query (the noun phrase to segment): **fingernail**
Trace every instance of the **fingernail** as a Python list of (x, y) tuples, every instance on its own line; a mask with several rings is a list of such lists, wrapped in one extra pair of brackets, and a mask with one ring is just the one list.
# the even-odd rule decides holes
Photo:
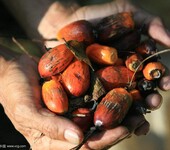
[(153, 111), (159, 108), (160, 108), (161, 105), (163, 101), (163, 99), (161, 95), (156, 93), (155, 93), (148, 95), (145, 100), (146, 101), (146, 105), (148, 109)]
[(80, 138), (77, 133), (76, 133), (72, 130), (68, 130), (70, 129), (66, 130), (65, 129), (64, 135), (65, 139), (69, 142), (73, 144), (79, 144), (80, 142)]
[(167, 76), (163, 78), (162, 81), (163, 86), (164, 90), (170, 90), (170, 76)]

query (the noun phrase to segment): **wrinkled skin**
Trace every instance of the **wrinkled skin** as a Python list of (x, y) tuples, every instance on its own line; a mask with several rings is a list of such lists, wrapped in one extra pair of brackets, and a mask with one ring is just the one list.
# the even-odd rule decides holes
[[(46, 149), (52, 150), (55, 149), (66, 150), (75, 146), (82, 140), (83, 136), (82, 131), (73, 123), (65, 118), (56, 115), (41, 106), (40, 87), (38, 82), (39, 78), (37, 70), (37, 64), (27, 56), (22, 56), (16, 60), (8, 62), (2, 59), (1, 59), (0, 94), (0, 101), (4, 107), (5, 111), (17, 130), (23, 134), (30, 144), (32, 148), (37, 150)], [(144, 12), (129, 4), (127, 0), (118, 0), (101, 5), (80, 7), (75, 4), (72, 8), (68, 8), (63, 15), (63, 19), (59, 21), (61, 26), (78, 19), (86, 19), (90, 20), (94, 23), (101, 17), (107, 16), (114, 13), (130, 10), (136, 12), (135, 19), (136, 23), (139, 24), (145, 20), (147, 27), (148, 34), (162, 44), (170, 47), (170, 37), (163, 25), (160, 18), (151, 16)], [(144, 135), (148, 133), (149, 129), (149, 124), (143, 115), (131, 115), (125, 118), (124, 124), (113, 129), (101, 132), (91, 137), (82, 149), (82, 150), (101, 149), (110, 147), (128, 137), (133, 133), (137, 135)], [(46, 38), (56, 37), (56, 31), (62, 27), (57, 26), (58, 22), (57, 17), (56, 21), (52, 15), (48, 12), (41, 21), (39, 28), (40, 34)], [(151, 94), (146, 99), (149, 108), (157, 109), (161, 106), (162, 98), (159, 94)], [(170, 90), (170, 76), (166, 76), (160, 82), (161, 89), (166, 90)], [(55, 28), (48, 28), (49, 31), (43, 30), (44, 20), (48, 21), (54, 19), (50, 26)], [(50, 42), (45, 44), (52, 46)], [(76, 135), (70, 134), (74, 132)], [(57, 5), (57, 2), (52, 5)], [(68, 132), (69, 129), (73, 132)]]

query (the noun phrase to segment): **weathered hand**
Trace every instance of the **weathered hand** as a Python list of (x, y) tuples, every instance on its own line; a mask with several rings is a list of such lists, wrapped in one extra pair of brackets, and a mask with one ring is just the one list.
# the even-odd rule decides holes
[(27, 56), (23, 55), (18, 60), (12, 61), (6, 61), (1, 57), (1, 75), (0, 79), (1, 83), (0, 89), (1, 101), (5, 111), (8, 116), (17, 130), (23, 134), (30, 144), (33, 149), (59, 149), (64, 150), (73, 147), (81, 141), (82, 137), (82, 133), (80, 129), (70, 121), (62, 117), (58, 116), (44, 108), (42, 106), (40, 91), (39, 78), (37, 71), (37, 64), (31, 59)]
[[(40, 148), (59, 149), (69, 149), (75, 146), (73, 143), (77, 143), (82, 140), (72, 140), (75, 138), (70, 138), (70, 140), (64, 137), (66, 129), (70, 129), (79, 135), (80, 139), (83, 137), (80, 129), (67, 119), (55, 115), (44, 108), (42, 108), (40, 101), (40, 88), (38, 84), (38, 75), (36, 71), (36, 65), (31, 60), (21, 59), (16, 63), (8, 63), (8, 66), (3, 77), (2, 84), (4, 88), (2, 93), (4, 98), (3, 105), (7, 114), (10, 118), (17, 129), (26, 137), (33, 148), (42, 149)], [(170, 38), (169, 34), (164, 27), (160, 18), (153, 16), (131, 4), (126, 0), (114, 0), (112, 2), (100, 5), (94, 5), (81, 7), (76, 4), (73, 5), (67, 9), (58, 4), (58, 2), (53, 3), (40, 21), (38, 28), (39, 33), (45, 38), (55, 38), (58, 30), (65, 25), (76, 20), (85, 19), (90, 21), (95, 24), (103, 17), (119, 12), (128, 11), (132, 11), (134, 14), (136, 25), (142, 25), (143, 21), (146, 25), (147, 34), (157, 41), (170, 48)], [(146, 134), (149, 130), (149, 123), (145, 119), (143, 115), (133, 115), (126, 117), (124, 126), (119, 126), (113, 129), (101, 132), (91, 137), (82, 149), (100, 149), (111, 146), (117, 143), (127, 137), (133, 132), (137, 135)], [(146, 99), (149, 108), (158, 109), (162, 102), (162, 97), (158, 93), (153, 95), (149, 95)], [(161, 89), (168, 90), (170, 89), (170, 76), (166, 76), (160, 82)], [(27, 32), (31, 32), (30, 28), (28, 25), (26, 28)], [(57, 12), (61, 9), (61, 13)], [(43, 133), (43, 137), (39, 135)], [(68, 133), (65, 135), (73, 135)], [(13, 90), (11, 92), (4, 92)]]
[[(138, 8), (130, 3), (126, 0), (117, 0), (112, 2), (101, 5), (98, 5), (86, 6), (78, 8), (77, 6), (71, 10), (74, 10), (71, 15), (67, 18), (67, 20), (61, 23), (62, 27), (67, 24), (76, 20), (84, 19), (88, 20), (94, 24), (96, 24), (101, 18), (120, 12), (127, 11), (131, 11), (134, 13), (134, 17), (136, 25), (142, 27), (144, 22), (145, 26), (145, 34), (147, 34), (155, 40), (160, 43), (166, 46), (170, 47), (170, 35), (167, 31), (159, 17), (156, 17)], [(114, 129), (106, 131), (104, 131), (94, 136), (87, 142), (86, 146), (90, 148), (99, 149), (104, 147), (108, 147), (108, 145), (113, 145), (125, 138), (127, 137), (133, 132), (137, 135), (147, 134), (149, 130), (149, 121), (148, 123), (143, 115), (130, 115), (132, 116), (128, 116), (125, 120), (125, 124), (127, 125), (128, 129), (123, 126), (120, 126)], [(145, 100), (147, 105), (150, 110), (154, 110), (159, 108), (161, 106), (162, 102), (162, 97), (159, 93), (157, 94), (150, 94)], [(159, 85), (161, 89), (168, 90), (170, 89), (170, 75), (166, 76), (168, 77), (163, 77)], [(57, 26), (56, 31), (60, 30), (60, 25)], [(56, 37), (56, 33), (55, 31), (55, 35)]]

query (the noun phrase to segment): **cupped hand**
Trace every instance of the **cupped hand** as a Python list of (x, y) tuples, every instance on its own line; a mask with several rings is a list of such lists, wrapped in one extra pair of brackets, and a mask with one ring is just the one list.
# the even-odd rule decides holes
[[(158, 42), (164, 45), (165, 46), (170, 47), (170, 35), (166, 28), (164, 26), (160, 18), (152, 15), (135, 6), (128, 1), (126, 0), (114, 0), (113, 2), (97, 5), (93, 5), (89, 6), (79, 7), (76, 5), (72, 7), (72, 13), (69, 14), (71, 15), (66, 15), (67, 17), (61, 21), (59, 26), (58, 21), (54, 22), (54, 26), (57, 27), (53, 30), (56, 32), (51, 32), (51, 37), (56, 37), (56, 35), (57, 31), (65, 25), (66, 25), (74, 21), (83, 19), (88, 20), (94, 24), (96, 24), (101, 18), (120, 12), (126, 11), (130, 11), (134, 13), (134, 17), (136, 25), (136, 26), (141, 27), (145, 26), (144, 34), (146, 34)], [(135, 115), (129, 115), (125, 120), (125, 125), (127, 125), (127, 129), (125, 126), (119, 126), (116, 128), (109, 130), (100, 132), (100, 133), (90, 138), (84, 147), (85, 147), (96, 149), (101, 149), (105, 147), (110, 147), (110, 146), (115, 144), (129, 136), (131, 133), (135, 133), (137, 135), (144, 135), (148, 133), (149, 129), (149, 123), (145, 118), (143, 115), (137, 115), (133, 114)], [(159, 109), (162, 103), (162, 97), (158, 92), (157, 94), (153, 93), (155, 94), (150, 94), (145, 100), (148, 107), (148, 109), (153, 110)], [(162, 78), (160, 82), (159, 87), (163, 90), (170, 90), (170, 75), (166, 75), (168, 76)], [(50, 45), (50, 43), (47, 43), (47, 46)], [(51, 17), (47, 15), (46, 17)]]
[[(39, 76), (37, 72), (37, 64), (34, 60), (27, 56), (23, 54), (19, 59), (11, 61), (5, 61), (2, 57), (0, 60), (3, 67), (1, 73), (1, 88), (0, 93), (5, 112), (8, 116), (17, 130), (23, 134), (23, 135), (28, 141), (32, 149), (48, 149), (52, 150), (55, 149), (68, 150), (74, 147), (81, 142), (83, 136), (81, 130), (74, 124), (70, 121), (63, 117), (57, 115), (51, 112), (47, 109), (43, 107), (41, 101), (41, 97), (39, 81)], [(129, 129), (124, 126), (120, 126), (110, 130), (100, 132), (89, 139), (88, 143), (81, 149), (99, 149), (107, 147), (117, 143), (130, 135)], [(133, 121), (131, 128), (139, 127), (139, 124), (144, 123), (145, 119), (142, 117), (132, 117), (131, 120), (136, 120), (135, 123)]]
[(17, 60), (10, 61), (6, 61), (1, 57), (0, 61), (2, 65), (1, 69), (1, 78), (0, 76), (1, 86), (0, 94), (1, 96), (2, 102), (5, 112), (8, 116), (17, 130), (23, 134), (23, 135), (28, 141), (30, 145), (33, 149), (51, 149), (49, 150), (55, 149), (59, 149), (64, 150), (69, 149), (73, 147), (80, 142), (83, 137), (81, 130), (77, 126), (67, 119), (63, 117), (57, 115), (47, 110), (46, 108), (42, 107), (39, 81), (39, 77), (37, 71), (37, 65), (34, 60), (24, 55)]
[[(2, 102), (6, 112), (17, 130), (19, 130), (27, 139), (33, 149), (60, 149), (67, 150), (77, 145), (82, 139), (83, 135), (80, 129), (70, 121), (65, 118), (56, 115), (41, 106), (40, 86), (38, 82), (39, 78), (37, 71), (37, 64), (31, 59), (26, 56), (22, 56), (18, 61), (5, 62), (6, 66), (4, 70), (1, 82), (2, 88), (1, 87)], [(62, 12), (62, 20), (58, 19), (59, 18), (54, 19), (54, 13), (58, 9), (53, 9), (52, 13), (47, 13), (40, 24), (41, 26), (39, 30), (44, 38), (55, 38), (58, 30), (65, 25), (76, 20), (85, 19), (90, 21), (95, 24), (102, 18), (119, 12), (128, 11), (134, 12), (136, 25), (141, 25), (142, 21), (146, 23), (147, 33), (155, 40), (167, 46), (170, 46), (170, 37), (159, 18), (153, 16), (134, 6), (126, 0), (116, 0), (109, 3), (99, 5), (95, 5), (80, 7), (78, 5), (74, 5), (69, 9)], [(143, 115), (130, 115), (125, 120), (125, 124), (109, 130), (101, 132), (92, 136), (82, 148), (83, 149), (102, 149), (113, 145), (128, 137), (133, 133), (140, 135), (146, 134), (149, 130), (149, 124)], [(149, 108), (158, 109), (162, 102), (162, 98), (160, 94), (149, 95), (146, 100)], [(168, 90), (170, 89), (170, 76), (161, 79), (160, 85), (161, 89)], [(52, 20), (52, 26), (54, 27), (51, 31), (47, 32), (45, 24), (48, 20)], [(51, 9), (56, 7), (51, 6)]]

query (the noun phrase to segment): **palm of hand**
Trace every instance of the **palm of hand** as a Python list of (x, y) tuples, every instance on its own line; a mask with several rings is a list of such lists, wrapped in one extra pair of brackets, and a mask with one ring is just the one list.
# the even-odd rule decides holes
[(36, 110), (38, 106), (39, 105), (36, 106), (38, 100), (40, 100), (40, 88), (38, 84), (38, 75), (36, 71), (36, 64), (30, 59), (26, 56), (22, 56), (16, 61), (18, 62), (12, 61), (6, 65), (8, 66), (7, 67), (3, 81), (4, 87), (4, 95), (6, 103), (9, 106), (5, 106), (5, 111), (10, 119), (13, 123), (16, 129), (18, 129), (23, 135), (27, 136), (31, 130), (30, 127), (33, 122), (32, 119), (34, 118), (30, 118)]
[[(67, 149), (71, 148), (75, 146), (74, 144), (69, 144), (68, 142), (64, 142), (65, 138), (63, 133), (67, 126), (73, 130), (79, 130), (79, 128), (70, 121), (62, 117), (59, 117), (54, 114), (46, 109), (42, 107), (39, 80), (39, 76), (37, 70), (37, 64), (32, 59), (27, 56), (23, 55), (16, 61), (12, 61), (7, 63), (3, 78), (3, 87), (5, 87), (3, 90), (4, 103), (4, 108), (6, 113), (18, 131), (21, 132), (28, 141), (31, 147), (37, 149)], [(63, 144), (65, 145), (63, 148)]]

